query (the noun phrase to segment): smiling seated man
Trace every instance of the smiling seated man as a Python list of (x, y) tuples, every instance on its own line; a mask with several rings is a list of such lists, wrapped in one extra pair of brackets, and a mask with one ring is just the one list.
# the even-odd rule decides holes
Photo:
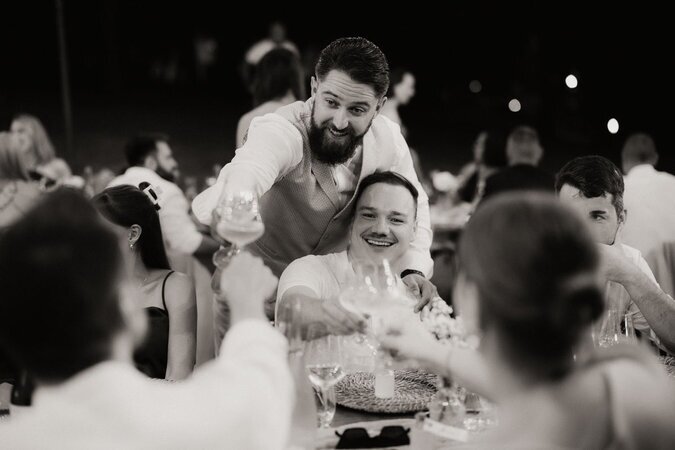
[(603, 157), (594, 155), (575, 158), (566, 164), (557, 174), (555, 187), (561, 201), (579, 212), (590, 228), (595, 241), (599, 245), (602, 273), (607, 281), (605, 292), (606, 304), (619, 312), (618, 320), (623, 318), (624, 314), (631, 317), (635, 329), (647, 335), (659, 348), (672, 354), (675, 352), (675, 301), (660, 289), (651, 270), (639, 251), (634, 248), (621, 243), (620, 232), (629, 212), (625, 210), (623, 205), (624, 183), (620, 170), (610, 161)]
[[(346, 250), (325, 255), (310, 255), (294, 260), (281, 275), (277, 293), (277, 316), (292, 299), (300, 302), (302, 330), (312, 329), (312, 338), (327, 334), (343, 335), (363, 330), (365, 324), (362, 317), (343, 308), (337, 300), (340, 293), (356, 279), (355, 264), (363, 260), (379, 264), (386, 258), (393, 267), (405, 255), (415, 235), (418, 191), (410, 181), (395, 172), (387, 171), (371, 174), (362, 180), (355, 195), (355, 209), (349, 230), (349, 244)], [(437, 297), (436, 287), (426, 279), (421, 286), (422, 292), (411, 292), (419, 300), (414, 310), (419, 311), (426, 303), (426, 299)]]

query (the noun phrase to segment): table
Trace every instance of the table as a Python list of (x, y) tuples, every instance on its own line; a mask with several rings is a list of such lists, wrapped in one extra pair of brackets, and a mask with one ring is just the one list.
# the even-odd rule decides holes
[(333, 427), (335, 428), (356, 423), (386, 420), (413, 419), (414, 413), (393, 414), (379, 413), (372, 413), (356, 410), (338, 405), (336, 408), (336, 413), (332, 423)]

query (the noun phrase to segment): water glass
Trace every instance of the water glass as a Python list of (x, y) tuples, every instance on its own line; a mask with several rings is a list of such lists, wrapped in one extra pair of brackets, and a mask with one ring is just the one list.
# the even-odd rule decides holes
[(318, 413), (319, 425), (324, 428), (329, 427), (335, 412), (335, 397), (334, 386), (345, 376), (340, 337), (329, 335), (306, 343), (305, 360), (307, 374), (318, 396)]

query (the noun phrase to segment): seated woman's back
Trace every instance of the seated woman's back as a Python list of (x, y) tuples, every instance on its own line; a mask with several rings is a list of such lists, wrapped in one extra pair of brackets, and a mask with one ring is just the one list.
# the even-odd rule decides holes
[(612, 349), (612, 354), (598, 357), (574, 372), (558, 383), (553, 383), (534, 389), (504, 404), (500, 409), (501, 426), (476, 442), (479, 447), (497, 445), (510, 448), (675, 448), (675, 434), (672, 429), (675, 422), (675, 385), (655, 359), (639, 349), (627, 347)]

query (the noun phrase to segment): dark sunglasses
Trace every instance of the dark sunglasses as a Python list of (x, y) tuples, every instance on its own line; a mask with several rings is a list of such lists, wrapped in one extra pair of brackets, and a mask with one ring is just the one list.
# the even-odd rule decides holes
[(341, 437), (335, 449), (352, 449), (375, 448), (409, 445), (410, 441), (408, 434), (411, 429), (400, 426), (386, 426), (381, 429), (379, 436), (370, 437), (366, 429), (361, 427), (357, 428), (351, 428), (347, 429), (341, 434), (336, 431), (336, 435)]

